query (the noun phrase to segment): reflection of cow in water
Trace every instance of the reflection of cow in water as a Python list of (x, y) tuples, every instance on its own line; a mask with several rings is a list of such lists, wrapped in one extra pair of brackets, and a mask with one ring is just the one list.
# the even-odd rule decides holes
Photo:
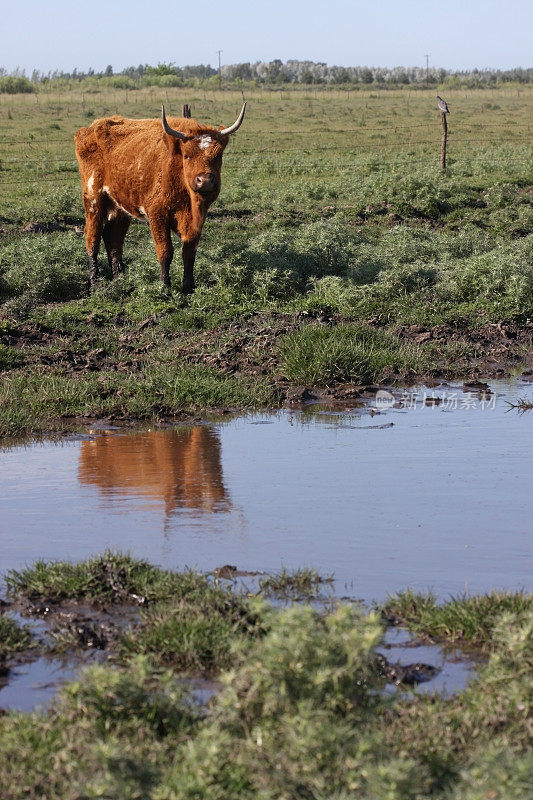
[(78, 474), (80, 483), (97, 485), (104, 494), (118, 493), (141, 495), (164, 500), (166, 516), (178, 508), (199, 509), (206, 511), (223, 510), (229, 508), (229, 501), (223, 484), (221, 461), (221, 447), (217, 432), (205, 425), (187, 429), (143, 432), (133, 435), (97, 436), (94, 440), (82, 442)]

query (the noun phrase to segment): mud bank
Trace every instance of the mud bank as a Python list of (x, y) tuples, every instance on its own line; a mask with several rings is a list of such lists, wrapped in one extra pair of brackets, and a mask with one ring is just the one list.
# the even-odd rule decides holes
[[(471, 330), (443, 324), (427, 328), (420, 325), (383, 326), (374, 318), (355, 324), (347, 318), (324, 309), (311, 312), (258, 312), (243, 314), (205, 330), (174, 328), (167, 315), (154, 315), (134, 326), (122, 314), (114, 317), (92, 313), (63, 328), (36, 321), (16, 324), (3, 321), (0, 331), (0, 368), (4, 377), (3, 432), (58, 430), (70, 416), (105, 417), (112, 420), (158, 419), (162, 420), (193, 419), (201, 409), (219, 412), (225, 408), (277, 407), (314, 397), (329, 402), (364, 399), (373, 384), (383, 387), (431, 383), (460, 378), (468, 380), (501, 379), (522, 371), (524, 379), (530, 379), (533, 362), (533, 324), (490, 323)], [(366, 355), (358, 368), (359, 345), (364, 353), (381, 352), (378, 359)], [(327, 341), (305, 343), (309, 333)], [(312, 364), (322, 347), (324, 364)], [(339, 346), (346, 366), (337, 367)], [(302, 348), (302, 364), (295, 363), (297, 348)], [(23, 415), (26, 402), (33, 413)], [(55, 390), (46, 397), (51, 382)], [(166, 385), (173, 380), (175, 389)]]

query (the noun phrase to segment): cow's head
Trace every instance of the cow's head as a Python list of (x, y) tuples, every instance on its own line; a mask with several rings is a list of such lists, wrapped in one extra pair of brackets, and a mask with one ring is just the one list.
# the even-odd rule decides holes
[(235, 123), (229, 127), (218, 130), (211, 128), (206, 128), (193, 135), (188, 133), (172, 129), (168, 124), (165, 114), (164, 105), (162, 109), (162, 123), (164, 132), (177, 142), (183, 163), (183, 177), (189, 190), (204, 198), (212, 201), (217, 197), (220, 190), (221, 178), (222, 155), (231, 134), (241, 126), (244, 116), (246, 104), (245, 102)]

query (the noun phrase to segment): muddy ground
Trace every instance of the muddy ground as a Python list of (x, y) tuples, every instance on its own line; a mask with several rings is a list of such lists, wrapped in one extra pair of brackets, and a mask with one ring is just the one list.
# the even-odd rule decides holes
[[(0, 613), (14, 614), (33, 630), (33, 643), (26, 649), (0, 656), (0, 716), (3, 712), (1, 689), (9, 684), (18, 667), (40, 659), (60, 659), (64, 666), (78, 667), (92, 663), (112, 662), (117, 660), (117, 652), (122, 634), (126, 629), (137, 626), (142, 622), (139, 608), (147, 605), (147, 599), (137, 596), (127, 597), (118, 592), (112, 599), (102, 602), (91, 602), (42, 596), (34, 594), (8, 599), (0, 599)], [(375, 670), (389, 686), (410, 687), (430, 681), (442, 671), (440, 667), (418, 661), (405, 664), (390, 659), (378, 652), (375, 662)], [(215, 581), (226, 575), (228, 580), (233, 580), (236, 576), (251, 577), (266, 574), (257, 572), (243, 572), (232, 566), (226, 565), (212, 571)], [(201, 680), (211, 693), (218, 689), (216, 676), (193, 672), (187, 677), (193, 682)], [(402, 646), (416, 651), (417, 647), (436, 643), (428, 635), (422, 635), (411, 639)], [(401, 620), (389, 620), (384, 612), (383, 619), (390, 628), (401, 625)], [(295, 601), (288, 593), (284, 602)], [(59, 688), (62, 680), (59, 675), (55, 688)], [(457, 659), (455, 649), (452, 658)], [(470, 652), (469, 661), (474, 656)]]
[[(213, 329), (169, 331), (162, 326), (159, 316), (150, 317), (134, 327), (125, 324), (123, 317), (104, 321), (94, 314), (87, 315), (85, 331), (76, 336), (38, 322), (15, 324), (4, 323), (0, 336), (0, 343), (16, 348), (20, 352), (23, 368), (42, 367), (66, 376), (113, 371), (136, 374), (153, 358), (157, 349), (164, 348), (166, 358), (176, 363), (208, 365), (225, 374), (268, 378), (274, 383), (281, 403), (304, 402), (311, 399), (342, 400), (371, 396), (377, 390), (369, 385), (337, 384), (326, 387), (297, 387), (283, 377), (278, 344), (281, 337), (299, 330), (307, 324), (334, 326), (350, 321), (323, 308), (313, 313), (256, 312), (241, 316), (238, 321), (226, 321)], [(460, 376), (470, 380), (507, 378), (519, 371), (525, 377), (533, 376), (533, 322), (522, 325), (495, 323), (485, 324), (472, 331), (442, 324), (430, 328), (418, 324), (387, 328), (403, 341), (432, 348), (432, 360), (436, 366), (427, 372), (418, 373), (410, 368), (401, 372), (387, 371), (380, 378), (379, 385), (434, 384), (443, 380)], [(461, 353), (452, 364), (447, 363), (444, 352), (439, 358), (439, 346), (456, 345)], [(93, 346), (103, 336), (110, 336), (110, 347)], [(380, 327), (376, 319), (370, 319), (365, 323), (374, 328)]]

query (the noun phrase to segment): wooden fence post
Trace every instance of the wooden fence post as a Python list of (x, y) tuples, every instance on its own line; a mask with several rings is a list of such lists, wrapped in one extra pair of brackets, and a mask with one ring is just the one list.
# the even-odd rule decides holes
[(447, 121), (445, 112), (441, 112), (442, 126), (442, 133), (441, 156), (441, 168), (444, 173), (446, 170), (446, 157), (447, 135)]
[(189, 105), (190, 104), (183, 104), (182, 111), (182, 117), (185, 118), (190, 118), (191, 116), (191, 109)]
[(441, 158), (441, 169), (444, 173), (446, 170), (446, 158), (447, 136), (447, 114), (450, 112), (446, 102), (437, 95), (438, 107), (441, 113), (442, 129)]

